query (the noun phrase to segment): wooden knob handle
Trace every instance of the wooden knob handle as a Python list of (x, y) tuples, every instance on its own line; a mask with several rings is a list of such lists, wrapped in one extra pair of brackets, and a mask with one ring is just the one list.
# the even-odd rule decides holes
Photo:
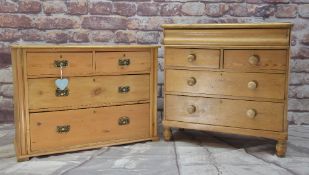
[(192, 105), (191, 105), (187, 107), (187, 112), (190, 114), (192, 114), (196, 112), (196, 106)]
[(253, 90), (255, 90), (257, 87), (257, 82), (253, 81), (249, 81), (251, 82), (248, 82), (248, 89)]
[(259, 62), (259, 56), (255, 55), (253, 55), (248, 58), (248, 62), (252, 65), (257, 65)]
[(196, 79), (193, 77), (192, 77), (187, 80), (187, 84), (190, 86), (194, 86), (196, 83)]
[(196, 55), (194, 54), (190, 54), (189, 56), (188, 54), (187, 60), (188, 58), (188, 62), (194, 62), (196, 59)]
[(252, 118), (252, 119), (256, 117), (257, 113), (255, 109), (248, 109), (246, 113), (247, 117)]

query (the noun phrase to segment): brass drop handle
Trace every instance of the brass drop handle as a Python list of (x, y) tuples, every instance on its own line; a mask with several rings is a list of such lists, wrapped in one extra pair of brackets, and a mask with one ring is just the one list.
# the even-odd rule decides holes
[(255, 90), (256, 89), (258, 85), (256, 81), (250, 81), (249, 83), (248, 81), (247, 87), (248, 85), (248, 89), (253, 90)]
[(63, 133), (68, 133), (70, 130), (70, 125), (60, 125), (62, 126), (57, 126), (56, 128), (56, 132), (60, 134)]
[(248, 58), (248, 62), (252, 65), (257, 65), (258, 64), (260, 59), (259, 60), (259, 56), (255, 55), (253, 55)]
[(187, 58), (188, 62), (194, 62), (196, 59), (196, 55), (194, 54), (189, 54)]
[(190, 86), (194, 86), (195, 85), (197, 81), (196, 82), (196, 78), (192, 77), (191, 77), (187, 80), (187, 84)]
[(130, 90), (130, 86), (121, 86), (119, 87), (118, 88), (118, 92), (124, 94), (128, 93)]
[(255, 109), (248, 109), (246, 112), (247, 117), (251, 118), (252, 119), (256, 117), (257, 113)]
[(187, 112), (190, 114), (192, 114), (196, 112), (196, 106), (194, 105), (189, 105), (187, 108)]
[(58, 68), (62, 68), (67, 67), (69, 63), (68, 60), (55, 60), (54, 62), (54, 66)]
[(123, 58), (118, 60), (118, 65), (121, 66), (129, 66), (130, 64), (130, 59)]
[(122, 116), (124, 117), (120, 117), (118, 120), (118, 125), (128, 125), (130, 122), (130, 118), (126, 116)]
[(69, 96), (69, 90), (70, 89), (66, 88), (63, 90), (62, 90), (58, 88), (55, 90), (55, 96), (58, 97), (62, 97)]

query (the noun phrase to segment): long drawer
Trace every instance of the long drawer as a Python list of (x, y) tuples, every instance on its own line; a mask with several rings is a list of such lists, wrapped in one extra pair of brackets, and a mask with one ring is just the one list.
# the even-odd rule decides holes
[(62, 111), (38, 113), (30, 113), (30, 128), (31, 150), (33, 152), (39, 152), (51, 150), (60, 150), (92, 143), (109, 142), (115, 142), (123, 140), (127, 140), (142, 139), (150, 137), (149, 122), (150, 124), (149, 111), (150, 107), (148, 103), (147, 104), (129, 105), (86, 109)]
[(63, 68), (63, 74), (66, 76), (89, 75), (93, 72), (93, 67), (92, 52), (59, 52), (61, 53), (53, 52), (38, 52), (40, 53), (34, 52), (28, 52), (27, 55), (27, 72), (29, 76), (60, 76), (60, 66), (64, 67)]
[(68, 88), (68, 92), (67, 96), (56, 95), (55, 78), (29, 79), (28, 83), (29, 105), (30, 110), (33, 109), (38, 109), (74, 107), (86, 107), (94, 105), (98, 106), (103, 105), (109, 105), (114, 103), (129, 102), (140, 101), (145, 100), (149, 100), (149, 96), (150, 90), (149, 86), (150, 82), (149, 75), (145, 74), (146, 75), (135, 75), (113, 76), (105, 76), (83, 77), (74, 77), (68, 78), (69, 82)]
[(285, 81), (285, 75), (283, 74), (250, 73), (242, 73), (220, 72), (200, 71), (178, 70), (166, 70), (166, 91), (192, 93), (211, 94), (232, 96), (245, 97), (259, 97), (263, 98), (284, 99)]
[(176, 96), (170, 95), (166, 95), (165, 116), (166, 120), (182, 121), (185, 122), (215, 125), (224, 126), (244, 128), (267, 130), (276, 131), (282, 131), (283, 127), (283, 122), (284, 104), (282, 103), (263, 102), (251, 101), (237, 100), (219, 99), (198, 97)]

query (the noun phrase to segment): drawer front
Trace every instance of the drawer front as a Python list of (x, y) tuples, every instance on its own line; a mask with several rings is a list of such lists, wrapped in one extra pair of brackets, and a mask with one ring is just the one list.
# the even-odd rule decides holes
[(196, 49), (182, 49), (166, 48), (165, 51), (165, 64), (168, 66), (180, 66), (191, 67), (212, 68), (219, 68), (220, 52), (219, 50)]
[(29, 103), (29, 109), (35, 109), (58, 108), (92, 106), (109, 105), (115, 103), (129, 102), (133, 102), (143, 100), (149, 100), (149, 84), (150, 82), (149, 75), (126, 75), (124, 76), (105, 76), (83, 77), (73, 77), (69, 78), (69, 82), (68, 89), (69, 92), (67, 96), (56, 96), (55, 78), (33, 79), (28, 79)]
[(102, 73), (106, 74), (111, 73), (124, 73), (145, 72), (149, 72), (150, 70), (150, 52), (98, 52), (95, 54), (96, 72), (98, 73)]
[(60, 76), (60, 68), (55, 65), (55, 63), (59, 65), (66, 62), (67, 64), (68, 65), (63, 68), (63, 76), (86, 75), (91, 74), (93, 70), (92, 57), (92, 53), (90, 52), (71, 53), (67, 52), (68, 53), (27, 53), (27, 70), (28, 76)]
[(149, 127), (150, 121), (149, 114), (149, 104), (140, 104), (136, 105), (115, 106), (111, 107), (74, 110), (38, 113), (30, 113), (30, 126), (31, 148), (31, 152), (37, 152), (51, 150), (59, 150), (71, 147), (76, 147), (80, 145), (103, 142), (115, 142), (123, 140), (128, 140), (141, 139), (150, 137), (150, 131)]
[(287, 51), (285, 50), (225, 50), (224, 53), (224, 68), (229, 69), (235, 69), (239, 70), (243, 69), (248, 70), (259, 70), (257, 69), (266, 70), (286, 70), (287, 68)]
[(165, 114), (166, 120), (170, 120), (204, 124), (216, 125), (245, 128), (266, 130), (277, 131), (282, 131), (283, 127), (283, 122), (284, 104), (282, 103), (261, 102), (251, 101), (236, 100), (218, 99), (210, 98), (194, 97), (178, 96), (166, 95), (166, 112)]
[(284, 99), (285, 81), (285, 74), (276, 74), (254, 73), (234, 73), (220, 72), (198, 71), (176, 70), (166, 70), (166, 91), (193, 93), (212, 94), (233, 96), (246, 97), (258, 97), (265, 98)]

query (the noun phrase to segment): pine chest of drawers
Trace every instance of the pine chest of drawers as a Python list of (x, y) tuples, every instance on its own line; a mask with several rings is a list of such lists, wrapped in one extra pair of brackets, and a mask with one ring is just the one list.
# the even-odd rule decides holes
[[(14, 104), (16, 132), (15, 142), (17, 159), (20, 161), (29, 159), (29, 157), (105, 146), (157, 139), (156, 110), (156, 100), (157, 46), (88, 46), (66, 45), (13, 45), (12, 50), (12, 59), (14, 70)], [(62, 82), (67, 80), (67, 85), (63, 87), (56, 83), (58, 80)]]
[(171, 127), (192, 129), (237, 134), (268, 138), (278, 141), (276, 147), (277, 156), (284, 156), (286, 150), (287, 130), (287, 97), (289, 66), (289, 52), (291, 23), (273, 23), (271, 24), (209, 24), (175, 25), (171, 24), (163, 25), (164, 31), (165, 57), (165, 114), (163, 122), (164, 128), (164, 138), (167, 140), (171, 139)]

